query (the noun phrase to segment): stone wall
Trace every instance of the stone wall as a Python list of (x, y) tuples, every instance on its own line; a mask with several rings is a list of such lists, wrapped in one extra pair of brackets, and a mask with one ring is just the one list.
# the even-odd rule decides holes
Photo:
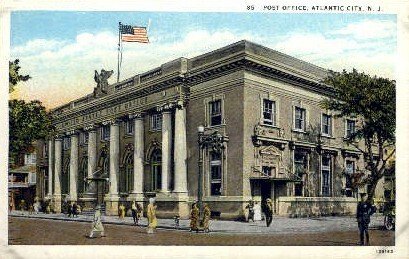
[(278, 214), (283, 216), (294, 217), (321, 216), (350, 215), (356, 215), (356, 210), (357, 202), (356, 198), (342, 197), (279, 197), (277, 203), (278, 201)]

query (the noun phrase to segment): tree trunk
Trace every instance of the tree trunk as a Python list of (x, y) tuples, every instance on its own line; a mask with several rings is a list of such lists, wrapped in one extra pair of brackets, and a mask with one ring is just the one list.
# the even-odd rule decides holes
[(369, 183), (371, 184), (371, 188), (368, 191), (367, 197), (366, 201), (371, 202), (372, 202), (372, 201), (374, 197), (375, 192), (377, 184), (378, 184), (380, 178), (375, 178)]

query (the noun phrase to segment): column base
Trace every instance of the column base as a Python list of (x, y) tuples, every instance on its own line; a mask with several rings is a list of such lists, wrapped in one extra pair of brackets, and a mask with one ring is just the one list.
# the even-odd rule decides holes
[(119, 200), (119, 196), (117, 195), (109, 195), (103, 200), (105, 201), (106, 211), (106, 215), (111, 216), (117, 216), (118, 214)]
[(62, 199), (61, 195), (60, 195), (56, 194), (58, 195), (53, 195), (52, 200), (52, 208), (55, 213), (60, 213), (62, 212), (61, 207), (61, 197)]

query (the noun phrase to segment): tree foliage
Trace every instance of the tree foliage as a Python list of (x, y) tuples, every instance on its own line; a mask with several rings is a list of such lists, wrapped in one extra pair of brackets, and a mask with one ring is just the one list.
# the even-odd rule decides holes
[[(371, 187), (368, 193), (368, 200), (372, 199), (374, 194), (377, 182), (384, 175), (388, 160), (394, 155), (395, 151), (396, 105), (396, 84), (394, 80), (369, 75), (353, 69), (351, 73), (345, 70), (338, 72), (331, 71), (329, 75), (323, 82), (334, 87), (334, 96), (321, 102), (322, 107), (334, 111), (337, 117), (345, 117), (357, 119), (356, 131), (345, 140), (348, 144), (353, 145), (363, 153), (366, 168), (369, 172), (369, 176), (365, 180)], [(358, 145), (359, 141), (364, 142), (364, 147)]]
[(26, 102), (23, 100), (10, 100), (9, 103), (9, 152), (11, 156), (16, 155), (27, 150), (34, 140), (44, 138), (49, 134), (51, 127), (51, 120), (48, 113), (46, 112), (45, 108), (40, 101), (34, 101)]
[(15, 86), (21, 81), (26, 81), (30, 79), (31, 77), (28, 75), (21, 75), (20, 76), (19, 71), (21, 67), (19, 65), (19, 59), (17, 59), (13, 61), (9, 61), (9, 93), (13, 92), (14, 90), (14, 86)]

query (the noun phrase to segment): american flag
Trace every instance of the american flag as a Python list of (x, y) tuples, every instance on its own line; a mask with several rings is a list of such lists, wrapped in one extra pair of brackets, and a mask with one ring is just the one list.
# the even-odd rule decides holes
[(146, 27), (136, 27), (129, 25), (125, 25), (119, 24), (119, 28), (121, 35), (121, 40), (124, 42), (134, 42), (145, 43), (149, 43), (149, 39), (148, 39)]

